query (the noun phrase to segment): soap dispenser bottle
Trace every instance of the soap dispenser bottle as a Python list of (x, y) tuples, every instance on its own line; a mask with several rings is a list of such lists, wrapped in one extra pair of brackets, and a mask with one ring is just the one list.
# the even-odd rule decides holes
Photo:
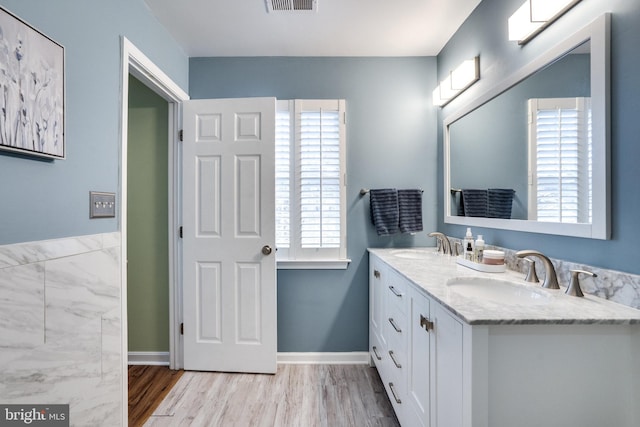
[(470, 227), (468, 227), (463, 242), (464, 259), (471, 261), (473, 260), (474, 249), (473, 248), (474, 242), (472, 233)]
[(478, 237), (475, 242), (474, 253), (475, 254), (474, 261), (478, 263), (482, 263), (483, 261), (483, 255), (485, 243), (482, 235), (478, 235)]

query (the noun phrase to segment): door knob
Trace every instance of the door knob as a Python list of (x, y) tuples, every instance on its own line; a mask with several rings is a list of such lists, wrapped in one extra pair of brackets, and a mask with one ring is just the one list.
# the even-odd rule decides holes
[(262, 253), (265, 255), (270, 255), (272, 252), (272, 248), (268, 245), (266, 245), (262, 247)]

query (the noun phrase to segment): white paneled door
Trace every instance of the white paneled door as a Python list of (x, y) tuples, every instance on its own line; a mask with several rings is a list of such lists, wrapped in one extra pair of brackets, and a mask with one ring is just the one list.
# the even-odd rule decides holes
[(244, 99), (192, 100), (184, 103), (183, 132), (183, 308), (184, 330), (184, 368), (189, 370), (268, 373), (276, 373), (276, 284), (275, 237), (275, 98), (249, 98)]

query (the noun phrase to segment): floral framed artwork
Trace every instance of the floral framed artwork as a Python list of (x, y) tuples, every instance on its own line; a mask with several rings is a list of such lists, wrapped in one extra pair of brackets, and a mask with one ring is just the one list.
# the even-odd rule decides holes
[(58, 159), (65, 159), (65, 124), (64, 120), (65, 102), (64, 47), (4, 9), (0, 7), (0, 149), (32, 155)]

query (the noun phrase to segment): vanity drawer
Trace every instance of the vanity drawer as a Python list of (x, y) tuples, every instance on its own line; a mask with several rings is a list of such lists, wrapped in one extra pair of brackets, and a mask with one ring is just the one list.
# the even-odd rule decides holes
[(385, 299), (388, 303), (389, 308), (393, 306), (406, 314), (407, 308), (407, 303), (408, 299), (407, 292), (407, 283), (405, 279), (397, 273), (389, 269), (387, 274), (387, 278), (383, 280), (383, 284), (385, 295)]
[(407, 391), (407, 372), (406, 357), (402, 351), (390, 347), (386, 354), (385, 373), (383, 380), (387, 393), (400, 423), (404, 425), (405, 413), (407, 409), (408, 398)]
[[(388, 360), (387, 364), (389, 371), (400, 374), (406, 368), (408, 341), (408, 325), (406, 316), (398, 311), (390, 311), (390, 315), (387, 319), (386, 329), (387, 345), (385, 356)], [(405, 377), (402, 373), (401, 377)]]
[(400, 341), (404, 342), (408, 332), (408, 325), (406, 311), (400, 309), (394, 304), (390, 304), (387, 308), (385, 319), (383, 319), (387, 344), (390, 345), (390, 342), (397, 339)]

